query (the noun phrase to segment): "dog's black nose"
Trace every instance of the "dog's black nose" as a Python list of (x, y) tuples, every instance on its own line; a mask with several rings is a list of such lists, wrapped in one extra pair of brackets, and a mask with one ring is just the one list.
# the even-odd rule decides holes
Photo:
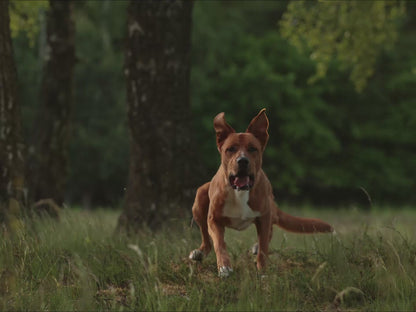
[(247, 157), (241, 156), (242, 157), (238, 157), (237, 160), (236, 160), (239, 166), (239, 167), (243, 167), (243, 168), (248, 166), (249, 164), (249, 159)]

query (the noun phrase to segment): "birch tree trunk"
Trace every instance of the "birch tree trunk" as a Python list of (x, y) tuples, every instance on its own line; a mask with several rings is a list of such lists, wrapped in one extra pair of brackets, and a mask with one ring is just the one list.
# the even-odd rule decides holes
[(119, 229), (136, 230), (145, 225), (155, 229), (165, 219), (185, 215), (185, 211), (190, 209), (193, 168), (195, 163), (190, 128), (190, 106), (189, 93), (190, 71), (190, 46), (192, 1), (164, 1), (131, 1), (128, 10), (128, 34), (125, 58), (125, 73), (127, 88), (128, 118), (131, 137), (130, 168), (124, 209), (119, 219)]
[(13, 56), (12, 44), (10, 30), (10, 21), (8, 9), (8, 0), (2, 0), (0, 3), (0, 223), (5, 224), (13, 230), (18, 224), (25, 207), (25, 197), (24, 146), (22, 138), (20, 107), (17, 98), (17, 74)]
[(72, 15), (72, 1), (50, 0), (50, 5), (47, 15), (46, 22), (47, 42), (41, 94), (41, 103), (35, 124), (35, 131), (34, 146), (30, 148), (31, 154), (30, 182), (31, 198), (35, 201), (49, 198), (54, 200), (58, 205), (62, 205), (64, 198), (65, 185), (67, 174), (67, 159), (70, 125), (70, 120), (73, 97), (73, 75), (75, 60), (74, 35), (75, 31)]

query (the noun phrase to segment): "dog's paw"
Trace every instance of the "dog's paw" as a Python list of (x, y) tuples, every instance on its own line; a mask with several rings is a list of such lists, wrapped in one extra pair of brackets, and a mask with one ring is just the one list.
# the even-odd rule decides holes
[(224, 278), (228, 277), (233, 271), (231, 267), (223, 266), (221, 268), (220, 266), (218, 273), (219, 277)]
[(251, 252), (253, 255), (257, 255), (258, 253), (258, 243), (256, 243), (252, 246), (251, 251)]
[(189, 256), (189, 259), (196, 261), (202, 261), (204, 256), (202, 251), (198, 249), (196, 249), (192, 251), (191, 252)]

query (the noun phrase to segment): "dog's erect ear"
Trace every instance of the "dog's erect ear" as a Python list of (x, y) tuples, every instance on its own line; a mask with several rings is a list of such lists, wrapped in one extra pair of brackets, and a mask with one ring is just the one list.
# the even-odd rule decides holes
[(221, 148), (221, 147), (228, 135), (235, 132), (235, 131), (225, 120), (224, 116), (224, 112), (220, 112), (214, 119), (214, 128), (216, 132), (216, 135), (217, 147), (220, 152)]
[(268, 132), (269, 122), (265, 112), (266, 110), (267, 109), (262, 109), (258, 114), (257, 116), (253, 118), (248, 127), (246, 131), (247, 133), (251, 133), (252, 134), (259, 140), (261, 144), (263, 149), (264, 149), (267, 143), (269, 137)]

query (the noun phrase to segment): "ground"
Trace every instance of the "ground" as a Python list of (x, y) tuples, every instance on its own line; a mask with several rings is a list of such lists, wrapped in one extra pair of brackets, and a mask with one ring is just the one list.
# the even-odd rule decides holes
[(215, 254), (211, 253), (202, 263), (194, 263), (188, 259), (189, 252), (200, 245), (198, 226), (189, 227), (190, 220), (171, 220), (155, 234), (145, 229), (132, 238), (113, 234), (119, 212), (106, 210), (84, 211), (80, 209), (64, 209), (60, 221), (45, 218), (36, 220), (35, 224), (16, 236), (5, 236), (0, 246), (0, 310), (121, 310), (178, 310), (231, 311), (288, 310), (319, 311), (372, 310), (393, 310), (408, 311), (416, 309), (416, 227), (416, 209), (380, 208), (365, 213), (352, 208), (337, 210), (320, 210), (304, 207), (281, 207), (287, 212), (306, 217), (318, 217), (332, 224), (337, 231), (336, 235), (307, 235), (291, 234), (275, 228), (267, 269), (259, 274), (255, 268), (255, 258), (248, 252), (256, 238), (254, 225), (242, 232), (226, 230), (226, 240), (235, 273), (225, 280), (217, 276)]

